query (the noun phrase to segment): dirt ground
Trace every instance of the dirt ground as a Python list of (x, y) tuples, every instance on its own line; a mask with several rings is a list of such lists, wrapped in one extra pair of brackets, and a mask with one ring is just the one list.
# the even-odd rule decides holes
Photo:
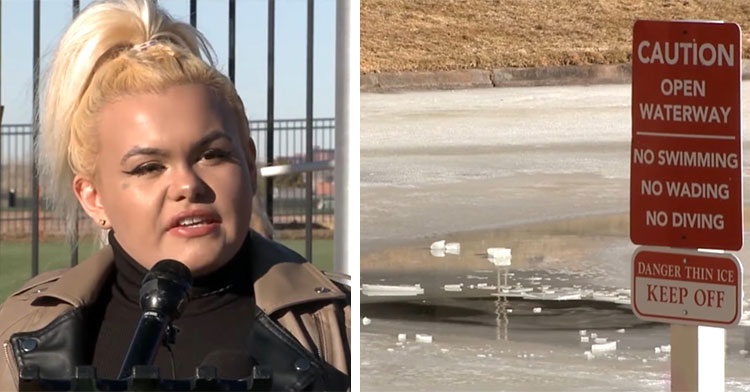
[[(743, 31), (743, 47), (747, 48), (750, 41), (750, 0), (468, 0), (360, 0), (361, 58), (361, 73), (470, 69), (491, 69), (503, 67), (520, 67), (623, 63), (630, 62), (632, 30), (633, 22), (638, 19), (682, 20), (721, 20), (738, 23)], [(746, 50), (742, 57), (750, 59), (750, 53)]]

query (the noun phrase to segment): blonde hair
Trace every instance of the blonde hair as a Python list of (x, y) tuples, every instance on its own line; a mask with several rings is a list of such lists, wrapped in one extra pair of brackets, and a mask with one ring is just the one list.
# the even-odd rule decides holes
[(74, 20), (61, 39), (52, 61), (41, 101), (40, 134), (37, 152), (41, 184), (53, 203), (54, 209), (65, 217), (68, 229), (74, 224), (78, 202), (73, 191), (73, 177), (78, 174), (93, 179), (98, 148), (95, 130), (95, 122), (98, 111), (108, 102), (120, 96), (137, 93), (159, 93), (169, 87), (181, 84), (196, 83), (208, 86), (219, 99), (223, 99), (236, 118), (241, 141), (246, 145), (249, 138), (248, 123), (242, 102), (230, 80), (216, 69), (213, 50), (203, 35), (190, 25), (174, 20), (150, 0), (105, 0), (92, 3)]

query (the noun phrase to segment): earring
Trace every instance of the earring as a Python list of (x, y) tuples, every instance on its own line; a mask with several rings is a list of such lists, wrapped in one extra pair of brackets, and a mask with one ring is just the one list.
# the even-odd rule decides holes
[(105, 226), (106, 224), (106, 220), (104, 219), (99, 219), (99, 225), (101, 226)]

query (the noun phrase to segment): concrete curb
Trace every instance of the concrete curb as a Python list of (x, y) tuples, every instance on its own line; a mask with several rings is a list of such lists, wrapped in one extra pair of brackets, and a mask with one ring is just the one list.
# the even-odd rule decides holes
[(429, 71), (403, 72), (368, 74), (360, 76), (360, 91), (365, 92), (388, 92), (402, 90), (458, 89), (474, 88), (481, 87), (493, 87), (491, 79), (491, 72), (484, 70), (456, 70), (452, 71)]
[(522, 87), (556, 85), (619, 84), (631, 82), (631, 64), (618, 64), (616, 65), (574, 66), (540, 67), (530, 68), (503, 68), (493, 70), (493, 87)]
[[(498, 87), (520, 87), (543, 86), (613, 84), (628, 84), (631, 80), (631, 64), (562, 66), (548, 67), (516, 68), (501, 68), (490, 71), (484, 70), (426, 71), (360, 74), (360, 91), (378, 93), (417, 90), (460, 89)], [(744, 60), (742, 64), (742, 80), (750, 80), (750, 61)]]

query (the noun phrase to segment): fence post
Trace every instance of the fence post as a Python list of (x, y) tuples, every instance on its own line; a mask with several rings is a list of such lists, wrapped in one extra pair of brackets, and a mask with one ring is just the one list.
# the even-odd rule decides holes
[[(267, 166), (274, 166), (274, 96), (275, 60), (274, 56), (275, 48), (275, 0), (268, 0), (268, 48), (267, 77), (268, 92), (267, 93), (267, 124), (266, 128)], [(274, 221), (273, 212), (273, 178), (269, 176), (266, 180), (266, 209), (268, 218), (272, 226)]]
[[(69, 237), (70, 257), (70, 266), (73, 267), (78, 264), (79, 256), (78, 252), (79, 234), (79, 214), (77, 208), (74, 216), (75, 222), (72, 228), (73, 232)], [(80, 5), (79, 0), (73, 0), (73, 19), (79, 14), (80, 10)], [(65, 217), (63, 217), (65, 223), (67, 223)], [(66, 228), (67, 230), (67, 225), (64, 225)]]
[[(306, 162), (311, 163), (313, 160), (313, 128), (312, 124), (313, 110), (313, 78), (314, 74), (313, 69), (314, 13), (314, 4), (313, 0), (308, 0), (307, 5), (307, 77), (306, 100)], [(305, 256), (309, 262), (313, 262), (312, 247), (312, 225), (313, 183), (314, 173), (309, 170), (306, 174), (305, 232)]]
[[(39, 110), (39, 68), (40, 46), (40, 0), (34, 0), (33, 15), (33, 105), (32, 112), (33, 120), (32, 149), (36, 148), (39, 129), (39, 121), (38, 116)], [(32, 277), (39, 273), (39, 221), (40, 217), (39, 210), (39, 183), (37, 163), (35, 157), (32, 155), (32, 217), (32, 262), (31, 271)]]
[(191, 26), (196, 27), (197, 25), (197, 1), (195, 0), (190, 0), (190, 20)]
[(228, 35), (229, 46), (228, 51), (228, 69), (229, 77), (232, 83), (235, 84), (235, 39), (236, 31), (235, 26), (236, 4), (236, 0), (229, 0), (229, 13), (228, 17), (229, 21), (228, 26), (229, 30)]

